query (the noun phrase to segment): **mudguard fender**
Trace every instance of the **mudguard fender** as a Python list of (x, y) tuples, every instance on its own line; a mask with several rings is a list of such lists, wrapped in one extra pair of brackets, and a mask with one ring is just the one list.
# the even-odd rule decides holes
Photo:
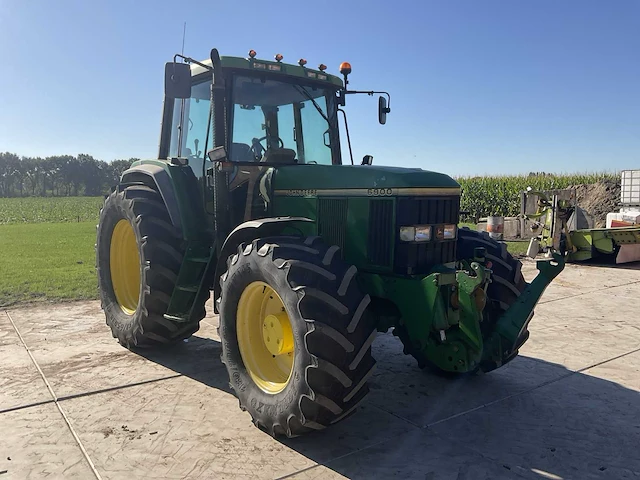
[(261, 237), (278, 235), (286, 228), (301, 222), (309, 222), (313, 223), (314, 221), (305, 217), (276, 217), (251, 220), (238, 225), (227, 237), (219, 253), (213, 280), (214, 300), (214, 311), (218, 314), (217, 302), (220, 296), (221, 287), (219, 281), (220, 276), (226, 271), (227, 264), (226, 263), (228, 257), (235, 253), (239, 245)]

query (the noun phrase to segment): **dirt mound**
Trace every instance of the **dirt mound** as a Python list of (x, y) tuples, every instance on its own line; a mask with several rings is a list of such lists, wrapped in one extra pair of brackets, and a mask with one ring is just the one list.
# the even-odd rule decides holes
[(619, 210), (618, 204), (620, 200), (621, 187), (619, 182), (611, 179), (604, 179), (595, 184), (579, 185), (569, 187), (575, 190), (577, 205), (594, 217), (594, 228), (602, 228), (606, 227), (606, 215), (610, 212), (614, 212)]

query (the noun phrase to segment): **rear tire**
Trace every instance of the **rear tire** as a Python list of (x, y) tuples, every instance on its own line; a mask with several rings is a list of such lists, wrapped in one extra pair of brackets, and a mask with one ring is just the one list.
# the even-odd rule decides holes
[[(358, 287), (355, 267), (347, 265), (340, 258), (338, 246), (326, 246), (319, 237), (278, 237), (261, 239), (239, 247), (238, 252), (229, 259), (227, 272), (221, 276), (220, 319), (219, 335), (222, 345), (222, 360), (228, 371), (231, 386), (239, 400), (240, 407), (249, 412), (255, 425), (274, 436), (281, 435), (293, 437), (315, 430), (320, 430), (349, 416), (368, 393), (367, 380), (372, 373), (375, 363), (371, 353), (371, 345), (376, 336), (375, 321), (366, 310), (370, 300)], [(259, 386), (254, 378), (263, 373), (252, 371), (250, 360), (245, 361), (247, 348), (242, 331), (243, 312), (248, 298), (242, 294), (257, 282), (265, 282), (280, 298), (291, 328), (293, 355), (289, 377), (278, 389), (269, 390)], [(257, 357), (267, 344), (252, 344)], [(271, 359), (263, 355), (263, 366)], [(264, 322), (260, 317), (255, 322)]]
[(205, 316), (204, 308), (198, 309), (190, 321), (182, 323), (164, 319), (183, 259), (184, 249), (181, 234), (172, 224), (162, 198), (155, 189), (141, 185), (130, 185), (121, 190), (117, 189), (108, 196), (101, 211), (97, 229), (96, 264), (101, 305), (113, 335), (124, 347), (131, 348), (173, 344), (190, 336), (199, 329), (199, 321)]
[[(527, 285), (521, 271), (522, 263), (508, 252), (506, 245), (491, 238), (487, 232), (473, 231), (466, 226), (458, 230), (457, 251), (457, 261), (468, 259), (473, 259), (475, 247), (482, 247), (486, 249), (486, 259), (491, 262), (492, 280), (487, 289), (487, 303), (484, 310), (485, 314), (481, 327), (483, 338), (487, 339), (494, 330), (496, 322), (509, 307), (516, 301)], [(393, 333), (400, 338), (404, 346), (404, 353), (411, 355), (417, 360), (420, 368), (428, 368), (435, 373), (448, 377), (457, 377), (476, 373), (480, 370), (492, 370), (489, 365), (479, 365), (475, 370), (465, 373), (445, 372), (432, 365), (422, 353), (414, 348), (405, 329), (400, 327), (395, 329)], [(520, 346), (527, 340), (529, 331), (525, 331), (520, 340)]]

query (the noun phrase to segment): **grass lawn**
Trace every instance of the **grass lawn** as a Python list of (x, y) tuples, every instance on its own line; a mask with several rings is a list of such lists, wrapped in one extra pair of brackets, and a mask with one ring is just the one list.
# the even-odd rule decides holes
[(77, 223), (45, 223), (0, 225), (0, 307), (20, 302), (48, 300), (94, 299), (98, 298), (94, 248), (96, 229), (96, 223), (92, 221)]
[(525, 241), (506, 241), (507, 249), (513, 256), (517, 257), (526, 255), (527, 250), (529, 245), (529, 240)]

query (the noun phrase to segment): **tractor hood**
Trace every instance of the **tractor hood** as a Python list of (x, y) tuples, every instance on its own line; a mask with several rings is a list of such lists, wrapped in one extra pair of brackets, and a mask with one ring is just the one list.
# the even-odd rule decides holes
[(357, 165), (322, 165), (310, 164), (304, 165), (278, 167), (274, 173), (272, 186), (278, 194), (301, 195), (313, 194), (313, 190), (329, 191), (334, 195), (353, 195), (381, 196), (410, 195), (423, 189), (428, 189), (434, 193), (446, 195), (460, 195), (460, 185), (448, 175), (416, 168), (404, 168), (383, 166)]

